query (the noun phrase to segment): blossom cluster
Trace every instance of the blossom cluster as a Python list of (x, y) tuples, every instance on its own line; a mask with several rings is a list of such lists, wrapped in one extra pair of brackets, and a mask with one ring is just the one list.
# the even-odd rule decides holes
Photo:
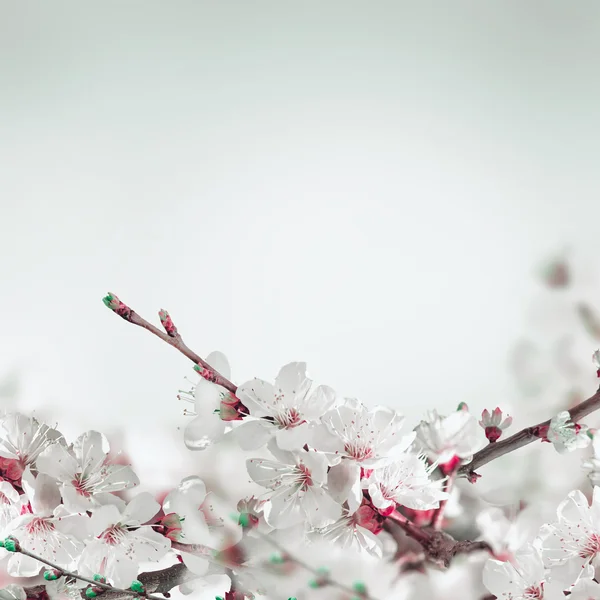
[[(315, 590), (338, 584), (327, 571), (317, 570), (310, 582), (293, 582), (294, 563), (288, 546), (313, 548), (314, 556), (325, 546), (330, 560), (339, 552), (369, 560), (381, 560), (380, 565), (419, 563), (419, 551), (392, 535), (394, 523), (426, 549), (433, 538), (447, 544), (440, 531), (460, 492), (453, 484), (461, 468), (486, 446), (496, 444), (513, 420), (498, 409), (484, 411), (479, 422), (464, 403), (446, 416), (430, 410), (413, 428), (399, 412), (383, 406), (368, 407), (356, 399), (340, 397), (330, 386), (313, 384), (302, 361), (285, 365), (272, 383), (258, 378), (227, 389), (231, 370), (225, 355), (214, 351), (196, 371), (201, 377), (184, 396), (195, 405), (183, 437), (189, 450), (201, 451), (228, 438), (249, 454), (244, 469), (258, 491), (254, 496), (222, 499), (207, 489), (202, 479), (193, 475), (182, 481), (159, 502), (148, 492), (133, 493), (140, 482), (131, 467), (112, 460), (105, 435), (88, 430), (70, 444), (58, 430), (20, 413), (5, 414), (0, 422), (0, 527), (0, 564), (12, 578), (38, 578), (43, 571), (49, 598), (100, 596), (106, 589), (88, 581), (145, 594), (139, 573), (149, 564), (162, 567), (182, 563), (192, 576), (172, 584), (183, 592), (236, 600), (262, 595), (273, 599), (269, 584), (274, 568), (286, 577), (291, 598), (306, 597), (306, 587)], [(591, 508), (580, 492), (573, 492), (558, 510), (558, 522), (546, 524), (532, 536), (517, 535), (519, 544), (508, 542), (516, 527), (501, 528), (503, 514), (492, 511), (478, 515), (481, 532), (493, 555), (483, 570), (483, 584), (499, 599), (559, 598), (566, 591), (575, 600), (594, 589), (595, 561), (600, 555), (600, 488), (595, 488)], [(593, 483), (598, 472), (598, 439), (564, 410), (532, 433), (543, 441), (552, 442), (560, 454), (594, 443), (595, 455), (585, 463)], [(373, 598), (377, 580), (353, 582), (354, 598)], [(27, 598), (24, 589), (11, 583), (4, 598)], [(178, 334), (166, 316), (173, 337)], [(389, 540), (397, 544), (390, 553)]]

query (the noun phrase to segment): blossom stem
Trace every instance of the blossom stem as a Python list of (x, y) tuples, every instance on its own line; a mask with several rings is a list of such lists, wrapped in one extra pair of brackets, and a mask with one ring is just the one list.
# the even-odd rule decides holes
[[(143, 318), (129, 307), (123, 303), (113, 294), (109, 294), (104, 300), (104, 304), (125, 320), (131, 323), (147, 330), (162, 340), (175, 348), (196, 364), (214, 373), (214, 378), (210, 380), (235, 394), (237, 386), (223, 376), (186, 345), (175, 327), (168, 326), (171, 335), (162, 331)], [(161, 316), (161, 320), (165, 321), (164, 315), (168, 316), (168, 321), (172, 326), (172, 322), (166, 311), (160, 311), (165, 314)]]
[[(296, 564), (314, 575), (318, 578), (322, 578), (323, 574), (317, 569), (312, 567), (302, 560), (292, 555), (281, 545), (275, 540), (273, 538), (255, 530), (255, 533), (261, 538), (275, 548), (290, 561)], [(357, 597), (357, 593), (355, 589), (331, 579), (327, 578), (327, 585), (331, 586), (350, 594), (353, 598)], [(365, 592), (360, 595), (361, 600), (377, 600), (373, 597)]]
[[(139, 581), (144, 585), (145, 589), (168, 596), (169, 591), (178, 586), (197, 578), (197, 576), (190, 571), (183, 564), (179, 563), (167, 568), (157, 571), (144, 572), (138, 576)], [(103, 600), (129, 600), (133, 597), (141, 597), (159, 600), (165, 600), (159, 596), (148, 594), (143, 595), (133, 591), (117, 588), (110, 586), (102, 586), (97, 581), (90, 581), (95, 587), (104, 587), (108, 589), (101, 596)], [(28, 598), (47, 598), (43, 586), (37, 586), (25, 589)], [(60, 569), (64, 576), (71, 577), (84, 581), (89, 582), (90, 580), (81, 576)], [(41, 558), (34, 556), (38, 560), (45, 562)]]
[[(550, 424), (550, 419), (536, 425), (528, 427), (505, 439), (505, 440), (490, 444), (475, 454), (470, 462), (460, 467), (458, 471), (458, 476), (466, 476), (472, 481), (477, 478), (476, 469), (504, 455), (540, 439), (536, 432), (547, 430)], [(595, 394), (568, 411), (570, 415), (571, 420), (575, 423), (584, 417), (600, 408), (600, 388)]]
[[(440, 501), (439, 507), (435, 511), (432, 518), (431, 524), (434, 529), (438, 530), (442, 528), (443, 518), (448, 499), (445, 499)], [(456, 478), (457, 470), (453, 469), (448, 475), (444, 488), (444, 491), (450, 494), (451, 492)]]
[(163, 600), (161, 597), (148, 594), (143, 594), (130, 590), (119, 588), (113, 586), (69, 571), (39, 556), (28, 551), (17, 545), (15, 552), (17, 552), (34, 559), (58, 571), (64, 576), (80, 580), (88, 583), (95, 587), (102, 588), (108, 591), (114, 591), (119, 592), (128, 596), (138, 597), (142, 596), (151, 600)]

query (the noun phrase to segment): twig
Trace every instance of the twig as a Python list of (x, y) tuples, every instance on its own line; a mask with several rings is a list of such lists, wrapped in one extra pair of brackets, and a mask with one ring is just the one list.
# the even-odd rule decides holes
[(490, 546), (486, 542), (465, 540), (466, 541), (458, 541), (448, 534), (444, 532), (427, 527), (418, 527), (396, 511), (388, 517), (399, 525), (406, 533), (406, 534), (420, 543), (424, 550), (428, 559), (448, 567), (455, 555), (469, 553), (481, 550), (491, 551)]
[[(116, 592), (127, 598), (133, 597), (138, 598), (142, 597), (151, 600), (164, 600), (163, 598), (147, 593), (147, 591), (141, 592), (119, 588), (103, 582), (92, 579), (82, 575), (71, 572), (58, 565), (24, 549), (21, 546), (15, 538), (9, 538), (14, 544), (14, 548), (13, 552), (22, 554), (38, 561), (46, 565), (59, 572), (63, 576), (83, 581), (90, 584), (94, 587), (101, 588), (109, 592)], [(108, 596), (103, 595), (103, 599)]]
[(113, 294), (108, 294), (103, 300), (104, 304), (125, 320), (135, 325), (142, 327), (172, 346), (201, 368), (198, 372), (205, 378), (227, 389), (234, 394), (238, 387), (222, 375), (197, 354), (186, 345), (181, 337), (167, 312), (163, 310), (159, 311), (159, 316), (164, 327), (167, 333), (165, 333), (147, 321), (122, 302)]
[[(318, 578), (323, 578), (323, 574), (302, 560), (290, 554), (286, 548), (279, 544), (279, 542), (264, 534), (255, 530), (255, 534), (278, 550), (283, 555), (288, 559), (302, 568), (313, 574)], [(349, 586), (348, 586), (326, 577), (325, 581), (327, 585), (337, 588), (349, 594), (354, 598), (359, 597), (363, 600), (376, 600), (373, 596), (369, 595), (365, 592), (359, 594), (356, 590)]]
[[(449, 499), (445, 499), (440, 502), (439, 507), (435, 511), (432, 519), (431, 524), (434, 528), (439, 530), (442, 526), (444, 513), (448, 500)], [(457, 471), (455, 469), (450, 472), (448, 476), (445, 484), (444, 491), (450, 494), (452, 490), (456, 476)]]
[[(475, 470), (497, 458), (520, 448), (540, 438), (536, 432), (542, 431), (550, 425), (550, 419), (534, 426), (528, 427), (501, 441), (490, 444), (475, 454), (470, 462), (460, 467), (458, 471), (459, 476), (465, 476), (474, 481), (478, 476)], [(600, 408), (600, 388), (594, 395), (579, 404), (569, 411), (572, 421), (576, 422), (584, 417)]]

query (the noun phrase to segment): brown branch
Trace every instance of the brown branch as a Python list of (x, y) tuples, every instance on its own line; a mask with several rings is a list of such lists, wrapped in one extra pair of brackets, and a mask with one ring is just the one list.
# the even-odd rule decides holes
[(212, 382), (222, 386), (234, 394), (238, 387), (213, 368), (203, 359), (186, 345), (177, 330), (167, 312), (163, 310), (159, 311), (159, 316), (163, 325), (167, 333), (165, 333), (147, 321), (122, 302), (113, 294), (108, 294), (103, 300), (104, 304), (125, 320), (133, 324), (141, 327), (147, 330), (168, 344), (171, 345), (197, 365), (201, 367), (200, 374)]
[[(167, 597), (169, 593), (173, 588), (198, 578), (181, 563), (178, 563), (170, 567), (157, 571), (143, 572), (138, 578), (144, 586), (147, 593), (154, 593), (161, 594)], [(101, 594), (102, 600), (131, 600), (132, 596), (138, 597), (152, 598), (153, 596), (135, 593), (131, 591), (113, 588)], [(24, 588), (28, 598), (48, 598), (45, 594), (45, 586), (38, 586)], [(85, 598), (85, 592), (82, 590), (82, 597)], [(98, 586), (98, 582), (93, 582), (94, 586)]]
[[(474, 481), (479, 475), (474, 471), (484, 465), (508, 453), (518, 449), (540, 438), (537, 432), (542, 431), (550, 425), (550, 419), (534, 426), (528, 427), (522, 430), (502, 441), (488, 444), (487, 446), (475, 454), (470, 462), (460, 467), (458, 472), (459, 476), (465, 476)], [(600, 388), (594, 395), (579, 404), (569, 411), (572, 421), (576, 422), (584, 417), (600, 408)]]
[(388, 517), (400, 526), (405, 532), (410, 537), (417, 541), (422, 547), (428, 559), (433, 562), (444, 566), (449, 567), (452, 560), (457, 554), (463, 554), (470, 553), (482, 550), (491, 552), (491, 549), (487, 542), (466, 540), (464, 541), (458, 541), (448, 534), (430, 527), (419, 527), (396, 511)]

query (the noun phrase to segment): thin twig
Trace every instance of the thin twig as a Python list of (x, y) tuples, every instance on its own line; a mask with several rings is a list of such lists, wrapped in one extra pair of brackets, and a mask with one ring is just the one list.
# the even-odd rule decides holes
[[(281, 545), (277, 541), (266, 535), (255, 530), (255, 534), (281, 552), (286, 558), (319, 578), (323, 578), (323, 574), (302, 560), (290, 554), (287, 549)], [(349, 594), (353, 597), (360, 596), (361, 599), (368, 600), (376, 600), (374, 597), (365, 593), (359, 594), (356, 590), (351, 587), (338, 582), (327, 577), (325, 580), (328, 585), (339, 589)]]
[(108, 294), (103, 300), (106, 306), (125, 320), (131, 323), (147, 330), (168, 344), (175, 348), (196, 364), (203, 368), (199, 373), (205, 378), (225, 388), (234, 394), (238, 388), (186, 345), (177, 330), (167, 312), (162, 309), (159, 313), (162, 323), (168, 333), (165, 333), (147, 321), (129, 307), (119, 300), (119, 298), (113, 294)]
[(458, 541), (448, 534), (442, 531), (436, 530), (429, 527), (418, 527), (397, 511), (395, 511), (388, 517), (402, 528), (408, 536), (419, 542), (423, 548), (428, 559), (448, 567), (455, 555), (469, 553), (481, 550), (491, 551), (490, 546), (486, 542), (465, 540), (466, 541)]
[[(458, 471), (459, 476), (465, 476), (474, 481), (477, 476), (475, 470), (497, 458), (511, 452), (540, 439), (536, 432), (543, 430), (549, 426), (551, 420), (550, 419), (534, 426), (528, 427), (501, 441), (490, 444), (475, 454), (470, 462), (460, 467)], [(600, 408), (600, 388), (594, 395), (579, 404), (569, 411), (572, 421), (576, 422), (584, 417)]]
[(15, 552), (19, 553), (34, 559), (52, 568), (59, 572), (64, 576), (83, 581), (92, 585), (92, 586), (102, 588), (107, 591), (115, 591), (130, 597), (143, 597), (152, 600), (164, 600), (163, 598), (151, 594), (141, 593), (130, 590), (120, 588), (71, 572), (56, 564), (26, 550), (21, 547), (17, 540), (15, 540)]
[[(448, 501), (448, 498), (440, 501), (439, 507), (434, 511), (433, 517), (431, 521), (431, 525), (436, 529), (441, 529), (443, 521), (444, 512)], [(456, 477), (456, 469), (454, 469), (448, 476), (445, 483), (444, 491), (450, 494), (452, 490)]]

